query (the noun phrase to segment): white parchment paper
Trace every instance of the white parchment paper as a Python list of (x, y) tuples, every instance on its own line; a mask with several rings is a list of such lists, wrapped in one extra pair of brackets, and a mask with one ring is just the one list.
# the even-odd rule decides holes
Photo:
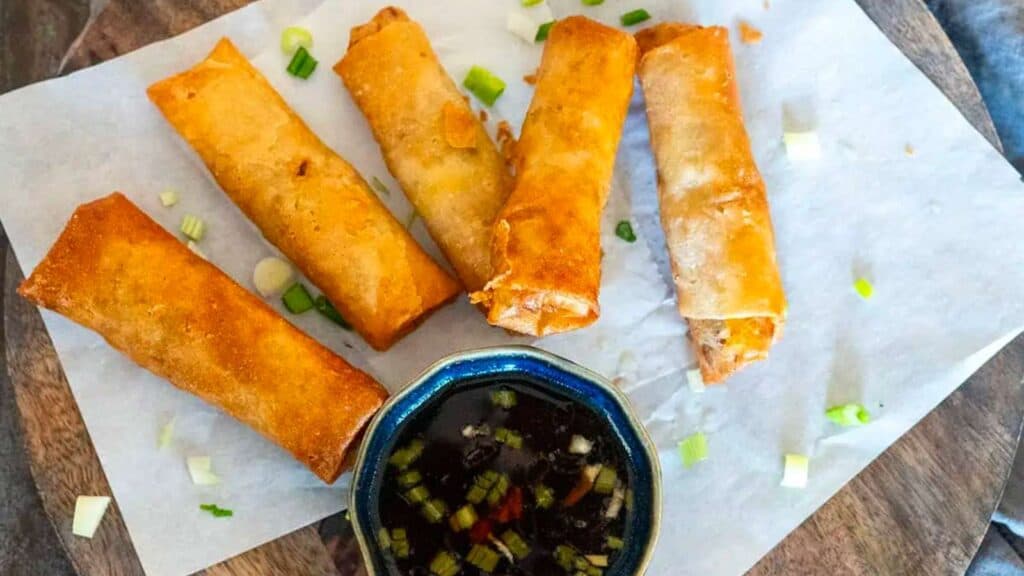
[[(642, 102), (636, 94), (619, 154), (614, 188), (606, 210), (600, 320), (591, 328), (534, 342), (614, 378), (626, 389), (662, 452), (666, 518), (651, 574), (737, 574), (746, 569), (939, 402), (1024, 325), (1024, 226), (1024, 191), (1018, 176), (926, 78), (890, 44), (852, 1), (774, 0), (766, 11), (762, 0), (608, 2), (586, 9), (576, 0), (551, 0), (557, 17), (581, 12), (614, 25), (620, 13), (643, 5), (655, 18), (728, 25), (745, 19), (766, 33), (759, 46), (733, 42), (745, 115), (759, 166), (767, 183), (790, 314), (784, 337), (768, 359), (699, 396), (687, 390), (684, 372), (693, 363), (667, 274)], [(223, 34), (230, 35), (318, 134), (369, 178), (378, 177), (394, 191), (385, 200), (401, 220), (411, 211), (384, 165), (364, 121), (330, 67), (344, 52), (349, 30), (385, 4), (368, 0), (264, 0), (182, 36), (61, 79), (35, 85), (0, 98), (0, 216), (24, 271), (37, 265), (77, 204), (120, 189), (167, 228), (175, 229), (185, 213), (201, 214), (210, 224), (202, 247), (216, 264), (247, 287), (256, 261), (274, 252), (210, 179), (200, 162), (145, 98), (147, 84), (195, 64)], [(144, 567), (150, 575), (186, 575), (344, 508), (347, 479), (329, 488), (259, 435), (132, 364), (93, 334), (51, 313), (42, 313)], [(507, 79), (508, 89), (489, 114), (519, 127), (533, 90), (520, 78), (536, 69), (542, 51), (504, 31), (507, 11), (522, 9), (519, 0), (398, 0), (426, 29), (447, 70), (458, 80), (476, 63)], [(374, 353), (352, 333), (342, 332), (312, 313), (292, 320), (395, 391), (435, 359), (454, 351), (491, 344), (532, 342), (487, 326), (478, 312), (462, 301), (443, 309), (387, 353)], [(280, 28), (299, 22), (313, 30), (320, 67), (308, 82), (288, 77), (277, 45)], [(796, 122), (816, 127), (824, 155), (818, 162), (792, 163), (781, 144), (785, 108)], [(837, 430), (822, 417), (826, 406), (860, 400), (876, 415), (869, 427)], [(803, 491), (778, 487), (785, 451), (811, 455), (810, 485)], [(685, 471), (674, 452), (677, 440), (698, 430), (708, 434), (711, 459)], [(194, 487), (184, 467), (186, 455), (209, 454), (224, 484), (211, 488)], [(640, 240), (629, 245), (612, 235), (615, 221), (632, 218)], [(177, 435), (171, 448), (156, 450), (157, 431), (174, 416)], [(212, 501), (236, 511), (231, 520), (214, 519), (197, 508)], [(865, 302), (850, 287), (860, 275), (875, 283), (875, 297)], [(162, 208), (156, 194), (169, 186), (180, 191), (180, 205)], [(437, 252), (418, 223), (413, 232), (433, 253)]]

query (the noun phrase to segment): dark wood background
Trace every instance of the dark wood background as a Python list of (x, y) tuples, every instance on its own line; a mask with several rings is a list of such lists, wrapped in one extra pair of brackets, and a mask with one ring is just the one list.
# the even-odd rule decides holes
[[(964, 570), (976, 550), (998, 499), (1016, 448), (1024, 402), (1024, 338), (1019, 338), (754, 567), (752, 574), (959, 574)], [(0, 575), (137, 574), (141, 573), (115, 506), (94, 542), (69, 537), (70, 514), (75, 494), (90, 486), (93, 492), (109, 490), (36, 311), (11, 295), (22, 275), (0, 232), (0, 341), (6, 353), (0, 357)], [(88, 0), (0, 0), (0, 92), (103, 60), (186, 29), (246, 2), (241, 0), (113, 0), (80, 37), (90, 15)], [(886, 33), (962, 110), (983, 135), (998, 146), (998, 140), (978, 92), (949, 42), (920, 0), (857, 0)], [(210, 574), (354, 574), (358, 563), (346, 521), (337, 516), (205, 571)]]

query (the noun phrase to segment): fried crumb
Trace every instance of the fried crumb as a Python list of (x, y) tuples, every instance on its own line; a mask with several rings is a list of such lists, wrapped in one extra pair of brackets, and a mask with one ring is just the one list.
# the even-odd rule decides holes
[(515, 156), (516, 140), (510, 124), (503, 120), (498, 123), (497, 128), (496, 139), (500, 147), (502, 155), (505, 160), (506, 164), (511, 165)]
[(909, 143), (905, 145), (904, 151), (907, 156), (910, 157), (915, 156), (916, 152), (915, 148)]
[(741, 41), (746, 44), (755, 44), (760, 43), (763, 38), (763, 33), (758, 29), (744, 21), (739, 21), (739, 32)]
[(524, 82), (532, 86), (536, 85), (537, 79), (537, 75), (536, 71), (532, 73), (524, 76), (523, 77)]
[(481, 121), (482, 122), (486, 123), (487, 122), (489, 117), (487, 111), (483, 109), (482, 108), (479, 112), (479, 117)]

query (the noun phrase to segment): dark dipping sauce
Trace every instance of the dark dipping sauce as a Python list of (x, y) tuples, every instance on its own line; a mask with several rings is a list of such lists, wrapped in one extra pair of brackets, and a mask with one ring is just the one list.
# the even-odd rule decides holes
[[(383, 530), (405, 529), (406, 544), (385, 542), (389, 575), (439, 576), (516, 575), (600, 575), (613, 565), (622, 546), (631, 495), (623, 448), (615, 435), (593, 410), (567, 397), (556, 395), (526, 380), (493, 380), (464, 384), (418, 414), (402, 430), (385, 473), (378, 501), (382, 525), (375, 528), (379, 540)], [(471, 528), (459, 527), (457, 512), (469, 503), (468, 495), (484, 476), (507, 475), (508, 487), (500, 499), (472, 504)], [(420, 476), (416, 483), (445, 504), (443, 518), (432, 523), (415, 496), (410, 500), (410, 480)], [(597, 466), (608, 471), (571, 506), (565, 501), (575, 488), (578, 495), (588, 468), (592, 479)], [(490, 572), (473, 565), (481, 560), (481, 551), (472, 552), (474, 545), (487, 547), (499, 559)], [(423, 451), (403, 469), (395, 463), (395, 455), (418, 443)], [(528, 548), (506, 546), (504, 553), (494, 539), (500, 542), (512, 530)], [(582, 436), (591, 447), (586, 454), (569, 452), (574, 436)], [(514, 438), (498, 442), (502, 428), (521, 438), (521, 448)], [(541, 506), (537, 492), (548, 488), (546, 509)], [(518, 552), (511, 563), (506, 555), (516, 547)], [(614, 470), (614, 489), (610, 490), (608, 479)], [(578, 438), (574, 447), (576, 452), (582, 451)], [(506, 406), (511, 393), (515, 406)]]

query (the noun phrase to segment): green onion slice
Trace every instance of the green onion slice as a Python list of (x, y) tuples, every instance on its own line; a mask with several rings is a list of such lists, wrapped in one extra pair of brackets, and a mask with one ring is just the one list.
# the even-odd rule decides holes
[(620, 18), (621, 24), (624, 26), (631, 26), (647, 20), (651, 18), (651, 16), (645, 9), (637, 9), (623, 14)]
[(500, 555), (496, 552), (485, 545), (475, 544), (466, 557), (466, 561), (483, 571), (489, 573), (494, 571), (500, 559)]
[(454, 531), (458, 532), (469, 529), (477, 522), (478, 517), (476, 512), (471, 503), (462, 507), (455, 512), (450, 519), (450, 523)]
[(595, 6), (600, 5), (604, 3), (604, 0), (582, 0), (582, 4), (586, 6)]
[(637, 238), (631, 224), (628, 220), (622, 220), (616, 225), (615, 234), (621, 239), (629, 243), (635, 242)]
[(345, 319), (336, 309), (330, 301), (323, 295), (316, 296), (314, 303), (314, 307), (324, 316), (346, 330), (351, 330), (352, 326)]
[(708, 446), (706, 437), (702, 432), (698, 432), (689, 436), (681, 441), (678, 446), (679, 452), (684, 465), (688, 468), (699, 462), (708, 459)]
[(408, 470), (399, 475), (397, 479), (400, 486), (404, 488), (410, 488), (419, 484), (422, 480), (422, 474), (417, 470)]
[(423, 503), (421, 510), (422, 515), (431, 523), (440, 523), (446, 514), (447, 512), (447, 506), (443, 501), (438, 498), (434, 498)]
[(287, 68), (287, 72), (292, 75), (303, 79), (307, 79), (317, 67), (318, 61), (310, 55), (306, 48), (299, 46), (291, 60)]
[(281, 37), (281, 49), (286, 54), (294, 54), (299, 47), (303, 48), (307, 51), (312, 48), (313, 40), (313, 36), (309, 30), (298, 26), (291, 26), (283, 30)]
[(809, 465), (809, 459), (806, 455), (796, 454), (785, 454), (783, 478), (781, 482), (781, 486), (795, 488), (803, 488), (807, 485)]
[(302, 283), (295, 283), (284, 292), (282, 296), (282, 301), (287, 310), (294, 314), (301, 314), (309, 310), (314, 307), (314, 300), (308, 291)]
[(488, 106), (492, 106), (501, 95), (506, 87), (505, 82), (483, 67), (477, 66), (473, 66), (463, 81), (463, 86), (481, 101)]
[(185, 214), (181, 223), (180, 229), (183, 234), (190, 239), (197, 242), (203, 238), (206, 230), (206, 223), (200, 218), (190, 214)]
[(506, 409), (510, 409), (517, 405), (517, 396), (514, 390), (501, 389), (490, 392), (490, 398), (493, 405)]
[(508, 530), (501, 535), (501, 540), (509, 549), (516, 558), (519, 559), (525, 558), (530, 552), (530, 548), (519, 534), (512, 530)]
[(201, 510), (206, 511), (218, 518), (223, 517), (229, 517), (233, 516), (233, 510), (221, 508), (215, 504), (201, 504), (199, 507)]
[(551, 21), (540, 25), (537, 30), (535, 38), (535, 42), (541, 42), (545, 41), (548, 37), (551, 29), (555, 23), (555, 21)]
[(614, 468), (606, 465), (602, 467), (595, 481), (593, 489), (595, 493), (604, 495), (611, 494), (615, 487), (617, 480), (617, 474)]
[(521, 0), (521, 5), (525, 7), (530, 7), (535, 6), (544, 2), (544, 0)]
[(870, 281), (864, 278), (859, 278), (854, 282), (853, 286), (858, 295), (864, 299), (867, 300), (871, 298), (873, 294), (873, 286)]
[(459, 564), (455, 556), (448, 551), (442, 550), (437, 553), (431, 562), (429, 568), (432, 575), (439, 576), (455, 576), (460, 570)]
[(543, 484), (537, 484), (534, 488), (534, 495), (536, 504), (538, 508), (545, 509), (549, 508), (554, 504), (555, 498), (553, 489)]
[(614, 550), (618, 550), (624, 548), (624, 541), (620, 538), (613, 536), (607, 536), (606, 541), (606, 545), (608, 549)]
[(842, 405), (835, 406), (826, 410), (826, 417), (830, 420), (838, 425), (846, 427), (858, 426), (869, 423), (871, 419), (870, 413), (865, 408), (863, 404), (855, 403), (850, 403)]

